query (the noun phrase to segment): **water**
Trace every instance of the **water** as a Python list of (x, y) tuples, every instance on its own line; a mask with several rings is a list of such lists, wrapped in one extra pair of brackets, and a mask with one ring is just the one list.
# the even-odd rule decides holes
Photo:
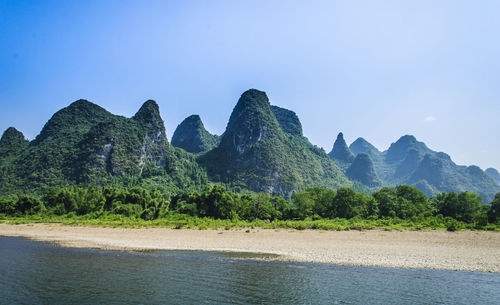
[(252, 260), (244, 256), (224, 253), (177, 251), (130, 252), (65, 248), (42, 242), (31, 241), (23, 238), (0, 237), (0, 304), (399, 304), (500, 304), (500, 274), (468, 272), (366, 267), (350, 267), (326, 264), (267, 261)]

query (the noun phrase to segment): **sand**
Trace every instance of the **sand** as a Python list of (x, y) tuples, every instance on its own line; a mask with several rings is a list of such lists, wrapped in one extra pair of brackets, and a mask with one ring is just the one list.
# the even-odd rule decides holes
[(279, 255), (273, 259), (308, 262), (331, 263), (345, 265), (352, 265), (459, 270), (494, 272), (500, 272), (500, 233), (464, 231), (460, 232), (434, 231), (383, 231), (379, 230), (359, 231), (330, 231), (308, 230), (301, 231), (289, 230), (253, 229), (249, 232), (242, 230), (206, 230), (151, 228), (135, 229), (74, 226), (66, 226), (58, 224), (26, 224), (22, 225), (0, 224), (0, 236), (22, 236), (37, 240), (55, 242), (63, 246), (96, 248), (118, 250), (190, 250), (265, 253)]

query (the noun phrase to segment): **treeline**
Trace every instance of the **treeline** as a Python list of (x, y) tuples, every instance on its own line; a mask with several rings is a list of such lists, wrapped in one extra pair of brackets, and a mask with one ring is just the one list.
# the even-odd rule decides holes
[(39, 214), (46, 215), (86, 215), (97, 218), (103, 215), (115, 214), (147, 220), (153, 220), (173, 214), (187, 214), (191, 216), (250, 221), (257, 220), (292, 220), (347, 219), (400, 219), (418, 222), (433, 217), (444, 221), (451, 219), (467, 224), (473, 224), (478, 228), (494, 223), (500, 222), (500, 193), (489, 206), (481, 204), (482, 198), (473, 192), (452, 193), (442, 193), (428, 198), (423, 192), (411, 186), (401, 185), (393, 188), (385, 187), (369, 195), (346, 188), (336, 190), (314, 187), (295, 193), (290, 201), (263, 193), (253, 194), (238, 194), (227, 190), (221, 186), (215, 185), (206, 187), (203, 191), (194, 191), (171, 196), (156, 189), (147, 189), (139, 187), (127, 188), (101, 187), (78, 187), (62, 188), (52, 187), (45, 189), (42, 196), (26, 195), (0, 198), (0, 214), (16, 216)]

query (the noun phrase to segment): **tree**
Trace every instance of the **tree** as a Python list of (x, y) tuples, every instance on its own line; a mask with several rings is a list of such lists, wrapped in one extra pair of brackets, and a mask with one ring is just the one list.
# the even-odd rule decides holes
[(333, 200), (332, 209), (336, 212), (332, 216), (341, 218), (345, 218), (349, 219), (357, 216), (365, 218), (368, 216), (368, 205), (370, 197), (365, 195), (361, 193), (358, 193), (353, 190), (349, 188), (343, 188), (338, 190)]
[(373, 193), (373, 195), (378, 204), (379, 211), (379, 215), (383, 217), (388, 217), (392, 218), (396, 217), (397, 213), (396, 214), (397, 206), (396, 204), (397, 200), (397, 196), (394, 189), (395, 188), (385, 187)]
[(30, 196), (23, 196), (18, 199), (18, 200), (16, 204), (17, 210), (22, 213), (25, 214), (39, 214), (43, 213), (46, 209), (42, 202), (37, 198)]
[(314, 208), (315, 202), (310, 192), (305, 191), (301, 191), (294, 194), (292, 201), (295, 206), (295, 217), (302, 220), (306, 218), (311, 217), (314, 215)]
[(405, 185), (400, 185), (396, 187), (395, 193), (398, 198), (397, 204), (398, 208), (396, 212), (399, 218), (405, 219), (409, 219), (414, 217), (421, 216), (426, 217), (432, 215), (432, 207), (428, 201), (427, 198), (423, 192), (411, 186)]
[(481, 204), (482, 198), (478, 195), (472, 192), (463, 192), (459, 194), (452, 192), (447, 194), (443, 193), (438, 194), (433, 200), (436, 207), (438, 213), (446, 217), (450, 217), (467, 223), (471, 223), (479, 218), (481, 214)]
[(500, 221), (500, 193), (497, 193), (493, 201), (491, 202), (490, 207), (488, 213), (488, 218), (489, 222), (494, 223), (498, 221)]
[(480, 216), (481, 212), (481, 206), (482, 198), (478, 195), (472, 192), (463, 192), (458, 195), (459, 207), (459, 212), (456, 219), (467, 223), (471, 223), (475, 221)]

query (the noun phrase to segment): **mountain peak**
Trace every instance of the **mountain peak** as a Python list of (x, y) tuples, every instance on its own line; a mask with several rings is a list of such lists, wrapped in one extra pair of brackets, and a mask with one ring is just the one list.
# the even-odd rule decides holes
[(198, 153), (210, 150), (210, 149), (215, 148), (219, 141), (219, 136), (211, 134), (206, 130), (199, 115), (191, 115), (185, 119), (179, 124), (174, 133), (172, 139), (171, 144), (192, 153)]
[(261, 91), (253, 88), (246, 91), (241, 95), (240, 100), (257, 102), (258, 101), (263, 101), (265, 100), (268, 104), (269, 102), (269, 100), (266, 93), (267, 92)]
[(144, 122), (151, 123), (156, 120), (161, 120), (158, 104), (153, 100), (147, 100), (141, 107), (138, 111), (134, 116), (135, 117), (132, 117), (138, 121)]
[(164, 123), (160, 115), (159, 106), (155, 101), (151, 100), (147, 100), (141, 107), (139, 111), (131, 118), (143, 126), (147, 127), (147, 135), (153, 143), (157, 144), (164, 143), (168, 143)]
[(86, 132), (93, 125), (106, 119), (110, 119), (113, 115), (101, 107), (84, 99), (79, 99), (68, 106), (58, 111), (50, 118), (34, 141), (35, 143), (39, 143), (47, 138), (62, 137), (68, 136), (68, 134), (73, 132), (82, 133)]
[(405, 135), (399, 138), (398, 142), (405, 143), (416, 143), (417, 141), (416, 137), (412, 135)]
[(298, 117), (295, 112), (290, 110), (272, 105), (271, 110), (278, 122), (281, 128), (284, 132), (292, 135), (301, 136), (303, 135), (302, 126), (300, 121)]
[(339, 161), (345, 163), (350, 163), (355, 159), (354, 155), (349, 148), (346, 143), (344, 139), (343, 134), (341, 131), (338, 135), (334, 144), (332, 150), (329, 154), (330, 157), (335, 161)]
[(376, 147), (363, 138), (359, 136), (349, 147), (352, 153), (356, 155), (360, 153), (368, 153), (372, 159), (376, 159), (380, 157), (381, 153)]
[(0, 146), (5, 147), (18, 147), (27, 144), (28, 142), (25, 138), (22, 132), (18, 131), (17, 129), (13, 127), (9, 127), (9, 128), (5, 130), (0, 140)]
[[(283, 129), (287, 130), (290, 120), (281, 120), (281, 126), (272, 110), (265, 92), (252, 89), (242, 94), (234, 108), (225, 131), (218, 147), (201, 156), (199, 160), (206, 166), (210, 176), (217, 181), (230, 182), (238, 186), (244, 186), (248, 189), (253, 191), (290, 196), (294, 190), (300, 189), (307, 185), (327, 185), (331, 187), (335, 187), (350, 185), (350, 182), (328, 157), (325, 153), (312, 145), (303, 137), (292, 136), (288, 137)], [(277, 111), (290, 115), (289, 111), (273, 108)]]
[(229, 153), (243, 154), (251, 150), (254, 145), (267, 139), (276, 138), (282, 138), (282, 134), (277, 121), (271, 111), (269, 100), (265, 92), (254, 89), (251, 89), (244, 92), (239, 99), (230, 117), (226, 130), (221, 139), (221, 147)]
[(70, 104), (68, 107), (69, 108), (84, 108), (101, 107), (85, 99), (78, 99)]
[(500, 185), (500, 173), (495, 169), (493, 168), (489, 168), (485, 170), (485, 173), (490, 177), (498, 184)]
[(405, 135), (400, 138), (394, 143), (392, 143), (387, 152), (386, 159), (389, 163), (400, 161), (405, 159), (407, 155), (410, 150), (416, 150), (422, 158), (425, 154), (431, 153), (435, 153), (429, 149), (423, 142), (419, 142), (413, 135)]

